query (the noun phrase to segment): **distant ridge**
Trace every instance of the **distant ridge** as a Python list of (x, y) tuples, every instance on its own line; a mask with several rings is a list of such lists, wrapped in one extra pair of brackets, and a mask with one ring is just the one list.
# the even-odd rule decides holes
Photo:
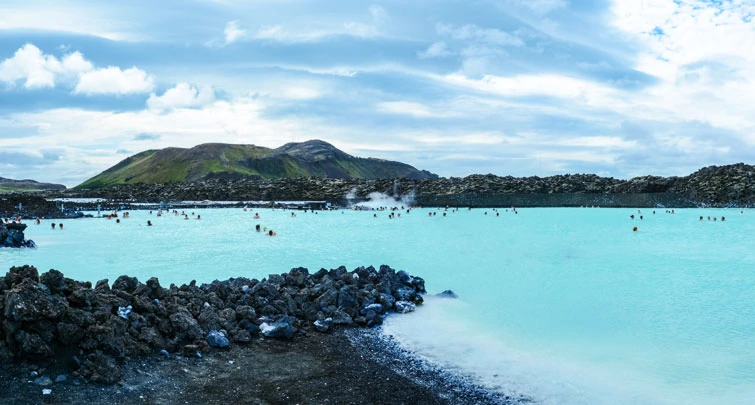
[(67, 186), (60, 184), (48, 183), (44, 183), (29, 179), (20, 180), (16, 180), (0, 177), (0, 193), (25, 192), (46, 191), (65, 190)]
[(311, 140), (299, 143), (288, 143), (275, 149), (252, 145), (213, 143), (202, 144), (189, 149), (172, 147), (156, 150), (149, 150), (133, 155), (76, 187), (78, 189), (93, 189), (122, 184), (156, 184), (190, 182), (216, 178), (225, 179), (242, 179), (248, 177), (266, 179), (295, 178), (374, 179), (404, 178), (413, 179), (431, 179), (439, 176), (403, 163), (372, 158), (361, 158), (352, 156), (321, 140)]

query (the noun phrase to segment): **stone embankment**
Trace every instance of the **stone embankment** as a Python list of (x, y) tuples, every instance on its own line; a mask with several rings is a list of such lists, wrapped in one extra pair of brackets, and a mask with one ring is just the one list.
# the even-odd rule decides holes
[(189, 285), (162, 287), (155, 277), (143, 283), (133, 277), (121, 276), (110, 285), (107, 280), (101, 280), (92, 288), (91, 283), (72, 280), (54, 269), (41, 274), (32, 266), (12, 267), (0, 281), (0, 361), (63, 361), (73, 370), (73, 375), (95, 382), (110, 384), (119, 381), (122, 375), (121, 364), (131, 356), (181, 356), (201, 357), (202, 353), (262, 338), (291, 339), (298, 335), (316, 331), (323, 333), (334, 327), (353, 325), (368, 326), (380, 324), (388, 312), (410, 312), (422, 301), (421, 293), (425, 293), (424, 280), (382, 265), (379, 269), (360, 267), (351, 272), (343, 267), (331, 270), (322, 269), (313, 274), (301, 267), (263, 280), (236, 278), (197, 286), (193, 280)]

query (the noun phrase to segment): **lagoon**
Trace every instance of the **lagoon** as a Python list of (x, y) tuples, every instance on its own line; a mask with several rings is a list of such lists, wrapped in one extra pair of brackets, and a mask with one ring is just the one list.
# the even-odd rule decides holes
[[(445, 210), (427, 209), (399, 210), (392, 220), (387, 212), (359, 211), (292, 211), (225, 209), (184, 210), (188, 216), (133, 211), (119, 222), (102, 218), (53, 221), (64, 224), (63, 230), (51, 228), (49, 219), (38, 225), (30, 223), (25, 235), (37, 243), (38, 249), (0, 249), (0, 269), (30, 263), (42, 272), (54, 267), (73, 279), (94, 281), (126, 274), (144, 281), (156, 275), (163, 285), (215, 281), (239, 276), (260, 278), (301, 266), (309, 269), (387, 265), (424, 278), (430, 295), (450, 288), (460, 297), (455, 300), (427, 297), (427, 303), (410, 315), (390, 317), (382, 328), (404, 346), (450, 370), (470, 375), (490, 388), (525, 395), (547, 404), (640, 403), (748, 403), (755, 394), (755, 258), (749, 238), (755, 230), (755, 212), (730, 209), (677, 209), (672, 215), (665, 210), (588, 208), (558, 208)], [(270, 238), (253, 230), (257, 223), (278, 234)]]

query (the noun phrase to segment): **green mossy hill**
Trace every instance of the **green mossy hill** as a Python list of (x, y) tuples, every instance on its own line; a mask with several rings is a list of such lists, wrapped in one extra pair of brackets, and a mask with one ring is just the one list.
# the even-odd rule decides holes
[(213, 143), (203, 144), (189, 149), (181, 148), (171, 148), (144, 151), (128, 158), (76, 187), (80, 189), (92, 189), (121, 184), (194, 182), (212, 178), (231, 179), (253, 178), (268, 179), (310, 177), (349, 179), (374, 179), (397, 178), (424, 179), (437, 178), (435, 174), (420, 170), (403, 163), (378, 159), (354, 157), (323, 141), (313, 140), (300, 143), (290, 143), (275, 149), (256, 146)]
[(26, 180), (14, 180), (0, 177), (0, 194), (22, 192), (33, 192), (48, 191), (65, 190), (67, 187), (61, 184), (45, 183), (38, 182), (34, 180), (24, 179)]

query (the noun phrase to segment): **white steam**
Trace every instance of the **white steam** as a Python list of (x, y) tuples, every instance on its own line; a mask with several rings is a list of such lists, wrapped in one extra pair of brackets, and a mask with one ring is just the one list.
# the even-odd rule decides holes
[(387, 194), (378, 192), (373, 192), (367, 195), (367, 200), (350, 204), (351, 207), (355, 209), (369, 210), (388, 209), (395, 207), (403, 207), (408, 208), (414, 205), (414, 192), (413, 190), (406, 194), (398, 196), (391, 196)]

